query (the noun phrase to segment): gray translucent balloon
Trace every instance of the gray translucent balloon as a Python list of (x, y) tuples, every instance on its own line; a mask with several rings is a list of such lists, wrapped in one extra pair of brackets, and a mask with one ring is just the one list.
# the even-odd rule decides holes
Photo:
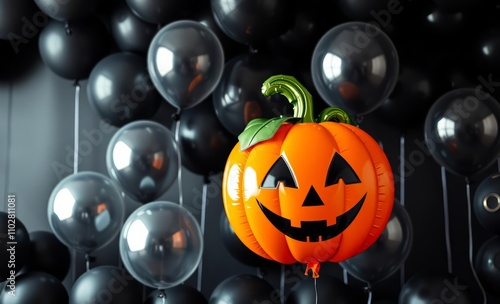
[(165, 201), (154, 201), (141, 206), (134, 211), (126, 220), (120, 235), (119, 244), (119, 250), (121, 258), (125, 267), (134, 278), (143, 284), (152, 288), (165, 289), (180, 284), (190, 277), (197, 268), (201, 260), (203, 249), (203, 239), (200, 227), (197, 221), (191, 213), (179, 204)]
[(154, 85), (167, 102), (179, 109), (189, 108), (199, 103), (212, 93), (221, 78), (224, 66), (224, 54), (222, 46), (218, 38), (211, 29), (199, 22), (188, 20), (180, 20), (168, 24), (159, 30), (149, 46), (147, 59), (149, 72)]
[(332, 28), (322, 36), (315, 47), (312, 57), (311, 70), (314, 85), (321, 97), (331, 106), (340, 107), (354, 115), (361, 115), (371, 112), (380, 106), (391, 94), (398, 80), (399, 68), (399, 61), (396, 49), (389, 37), (377, 27), (369, 23), (359, 22), (346, 22)]
[(413, 239), (413, 230), (411, 220), (408, 214), (404, 208), (400, 203), (395, 202), (391, 216), (381, 236), (368, 249), (338, 264), (350, 274), (358, 279), (366, 282), (373, 283), (384, 280), (396, 272), (406, 260), (411, 250)]
[(51, 229), (60, 241), (69, 247), (83, 252), (88, 253), (103, 247), (109, 243), (117, 236), (121, 229), (125, 216), (125, 206), (118, 187), (111, 179), (104, 175), (96, 172), (84, 171), (67, 176), (56, 185), (51, 194), (48, 205), (48, 218)]
[(120, 185), (124, 192), (137, 201), (143, 203), (151, 202), (166, 192), (175, 180), (179, 169), (177, 146), (172, 132), (164, 126), (156, 122), (147, 120), (141, 120), (129, 123), (119, 129), (111, 139), (107, 147), (106, 160), (107, 167), (110, 177)]

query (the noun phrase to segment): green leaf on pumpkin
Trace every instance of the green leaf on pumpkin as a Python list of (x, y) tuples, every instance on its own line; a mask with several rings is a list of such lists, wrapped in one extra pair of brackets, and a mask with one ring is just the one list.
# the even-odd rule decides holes
[(269, 119), (263, 118), (257, 118), (250, 121), (247, 125), (242, 133), (238, 137), (240, 144), (240, 150), (243, 151), (254, 145), (258, 143), (272, 138), (283, 123), (287, 121), (291, 122), (295, 122), (300, 120), (300, 118), (292, 117), (284, 117), (282, 116)]

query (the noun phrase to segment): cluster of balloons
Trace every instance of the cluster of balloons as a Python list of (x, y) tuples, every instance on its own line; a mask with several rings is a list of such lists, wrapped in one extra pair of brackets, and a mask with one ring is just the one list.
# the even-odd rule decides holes
[[(69, 248), (58, 239), (55, 234), (49, 231), (35, 231), (29, 232), (19, 218), (15, 218), (15, 231), (14, 238), (10, 238), (9, 224), (13, 224), (11, 214), (4, 212), (0, 212), (0, 260), (2, 264), (0, 268), (0, 279), (3, 289), (0, 293), (0, 302), (8, 304), (21, 303), (68, 303), (68, 293), (62, 282), (69, 270), (71, 259)], [(11, 250), (13, 240), (15, 252)]]
[[(241, 1), (214, 0), (204, 3), (194, 1), (128, 0), (103, 3), (98, 1), (20, 0), (16, 1), (0, 0), (0, 39), (10, 42), (9, 47), (19, 47), (38, 34), (38, 50), (43, 63), (60, 77), (74, 81), (87, 79), (87, 98), (96, 113), (119, 129), (109, 143), (106, 159), (108, 176), (92, 172), (82, 172), (67, 177), (55, 187), (49, 200), (48, 217), (54, 235), (30, 235), (33, 248), (45, 259), (52, 248), (72, 248), (89, 254), (105, 246), (120, 234), (120, 253), (126, 267), (137, 281), (154, 288), (175, 287), (195, 270), (200, 259), (203, 242), (196, 222), (180, 205), (156, 200), (170, 188), (181, 168), (177, 160), (182, 155), (182, 166), (203, 177), (220, 172), (237, 137), (252, 118), (269, 118), (290, 113), (288, 106), (278, 95), (264, 97), (260, 92), (261, 83), (273, 74), (294, 74), (315, 91), (316, 102), (343, 108), (359, 119), (373, 112), (398, 128), (408, 128), (424, 116), (426, 144), (435, 160), (452, 173), (466, 177), (479, 173), (493, 164), (500, 155), (499, 103), (485, 88), (460, 88), (466, 81), (459, 72), (451, 71), (445, 78), (454, 84), (441, 86), (430, 65), (408, 59), (412, 56), (432, 57), (409, 51), (413, 45), (409, 42), (425, 32), (427, 41), (435, 44), (434, 52), (467, 27), (466, 9), (474, 13), (474, 1), (433, 0), (433, 5), (422, 4), (418, 9), (388, 6), (392, 1), (356, 1), (338, 0), (334, 9), (327, 9), (325, 1), (311, 0), (305, 5), (299, 1)], [(342, 267), (362, 281), (378, 282), (393, 274), (405, 260), (411, 247), (412, 231), (408, 216), (402, 207), (395, 203), (394, 212), (384, 233), (367, 251), (342, 263)], [(495, 187), (496, 177), (491, 175), (478, 189), (474, 203), (476, 217), (486, 229), (498, 235), (498, 195)], [(498, 281), (498, 238), (484, 243), (476, 258), (478, 274), (486, 284)], [(81, 299), (96, 294), (118, 269), (107, 267), (89, 270), (77, 283), (71, 297)], [(239, 244), (226, 219), (221, 219), (221, 232), (228, 250), (245, 263), (262, 263)], [(31, 271), (17, 281), (18, 288), (26, 287), (34, 297), (51, 288), (55, 280)], [(150, 120), (165, 101), (179, 113), (178, 138), (167, 128)], [(496, 31), (481, 36), (475, 48), (489, 51), (476, 54), (483, 67), (498, 67), (494, 49)], [(409, 282), (401, 299), (416, 298), (423, 285), (433, 285), (438, 293), (443, 277), (426, 277)], [(67, 257), (62, 255), (56, 268), (53, 259), (39, 261), (30, 268), (60, 278), (66, 274)], [(144, 204), (126, 219), (123, 193)], [(235, 279), (221, 285), (213, 299), (233, 297)], [(418, 12), (406, 21), (404, 11)], [(56, 303), (60, 293), (55, 291), (50, 303)], [(423, 33), (410, 31), (411, 22)], [(176, 219), (166, 224), (157, 217)], [(19, 254), (17, 265), (27, 264)], [(150, 300), (153, 304), (159, 298), (154, 294)], [(53, 244), (50, 249), (43, 247), (42, 243)], [(134, 298), (123, 296), (123, 303)], [(381, 255), (388, 263), (379, 263)], [(435, 59), (445, 61), (440, 53)], [(161, 264), (167, 256), (171, 262)], [(8, 273), (2, 268), (0, 276)]]

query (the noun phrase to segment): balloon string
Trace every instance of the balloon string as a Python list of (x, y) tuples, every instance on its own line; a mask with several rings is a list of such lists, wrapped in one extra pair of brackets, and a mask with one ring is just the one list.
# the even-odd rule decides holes
[[(403, 207), (404, 209), (405, 203), (405, 173), (404, 169), (405, 165), (405, 137), (404, 133), (402, 133), (400, 139), (400, 203)], [(400, 285), (402, 288), (405, 282), (405, 264), (404, 261), (400, 268)]]
[(280, 283), (280, 295), (281, 303), (284, 303), (285, 295), (285, 265), (283, 264), (281, 264), (281, 268)]
[(318, 304), (318, 293), (317, 282), (317, 278), (314, 278), (314, 282), (315, 294), (315, 304)]
[(183, 205), (182, 184), (182, 163), (180, 147), (179, 134), (180, 130), (180, 117), (178, 112), (177, 114), (176, 121), (175, 140), (177, 144), (177, 148), (178, 168), (178, 181), (179, 201), (179, 205), (181, 206)]
[(444, 219), (445, 231), (445, 236), (447, 255), (448, 272), (451, 273), (453, 272), (452, 265), (451, 246), (450, 237), (449, 222), (448, 199), (447, 187), (446, 174), (446, 170), (444, 166), (441, 166), (441, 174), (443, 194)]
[(162, 300), (162, 304), (165, 304), (166, 302), (166, 295), (163, 290), (159, 290), (158, 297), (159, 298), (163, 299)]
[(486, 304), (487, 302), (487, 297), (484, 289), (476, 273), (473, 261), (473, 242), (472, 227), (471, 204), (471, 197), (470, 186), (468, 178), (466, 178), (466, 187), (467, 201), (468, 223), (469, 245), (469, 261), (472, 273), (482, 293), (484, 301), (483, 303)]
[(372, 300), (372, 291), (371, 284), (368, 283), (366, 289), (368, 293), (368, 295), (367, 304), (371, 304)]
[(76, 82), (75, 80), (75, 85), (74, 110), (74, 157), (73, 172), (75, 175), (78, 171), (78, 166), (79, 158), (78, 160), (79, 150), (79, 143), (78, 145), (79, 139), (79, 107), (80, 99), (79, 101), (80, 91), (80, 85), (77, 80)]
[[(202, 193), (202, 199), (201, 214), (201, 218), (200, 223), (202, 235), (204, 235), (205, 231), (206, 212), (207, 196), (207, 191), (208, 181), (203, 182)], [(199, 264), (198, 269), (197, 288), (201, 293), (202, 279), (203, 258), (203, 256)]]
[(348, 285), (349, 284), (348, 279), (348, 273), (346, 269), (343, 269), (343, 280), (344, 284)]

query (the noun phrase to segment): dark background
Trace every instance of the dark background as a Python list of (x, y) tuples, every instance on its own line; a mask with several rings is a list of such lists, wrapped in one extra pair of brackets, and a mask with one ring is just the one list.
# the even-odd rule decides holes
[[(400, 84), (394, 92), (405, 97), (397, 99), (400, 103), (407, 102), (404, 106), (380, 109), (364, 116), (359, 126), (381, 143), (391, 163), (396, 180), (396, 199), (403, 203), (411, 219), (414, 233), (412, 250), (401, 272), (373, 285), (373, 300), (396, 300), (403, 284), (414, 275), (427, 268), (447, 272), (447, 260), (444, 204), (448, 205), (449, 215), (451, 252), (453, 272), (464, 281), (474, 296), (474, 303), (482, 303), (483, 297), (469, 265), (469, 228), (473, 231), (473, 253), (494, 234), (482, 227), (468, 208), (468, 199), (472, 200), (477, 185), (489, 174), (498, 171), (498, 163), (470, 178), (470, 196), (468, 196), (466, 178), (446, 172), (443, 176), (440, 165), (432, 158), (425, 145), (423, 123), (427, 110), (438, 97), (454, 88), (480, 85), (479, 77), (496, 79), (500, 62), (499, 37), (492, 34), (500, 19), (495, 1), (484, 2), (471, 9), (456, 12), (442, 9), (432, 1), (401, 1), (402, 11), (391, 19), (385, 28), (397, 47), (401, 62), (401, 73), (415, 67), (433, 90), (419, 99), (410, 91), (404, 94)], [(74, 104), (75, 88), (72, 81), (58, 76), (41, 61), (38, 51), (37, 38), (33, 37), (26, 45), (22, 45), (20, 53), (14, 54), (3, 44), (3, 54), (0, 60), (0, 197), (5, 198), (9, 193), (17, 196), (17, 216), (29, 231), (50, 230), (47, 218), (47, 202), (52, 190), (61, 179), (72, 172), (71, 151), (73, 146)], [(221, 239), (218, 222), (223, 211), (221, 196), (221, 172), (210, 175), (207, 186), (205, 241), (202, 265), (202, 282), (201, 291), (207, 299), (218, 284), (228, 277), (238, 274), (252, 274), (261, 276), (286, 295), (297, 288), (298, 281), (306, 278), (291, 265), (283, 266), (275, 264), (258, 267), (245, 265), (228, 252)], [(334, 5), (328, 1), (297, 1), (297, 7), (315, 11), (317, 20), (321, 19), (321, 27), (306, 42), (310, 46), (293, 65), (298, 75), (308, 75), (301, 66), (307, 66), (314, 43), (326, 30), (342, 22), (356, 19), (356, 10), (342, 9), (342, 3), (355, 3), (343, 0)], [(183, 204), (201, 221), (201, 195), (206, 178), (182, 168)], [(114, 127), (104, 133), (102, 142), (92, 146), (92, 151), (80, 159), (79, 171), (93, 171), (107, 174), (105, 156), (108, 141), (118, 129)], [(80, 131), (98, 128), (102, 119), (90, 108), (86, 95), (86, 80), (81, 80)], [(96, 259), (93, 265), (120, 265), (117, 241), (94, 253)], [(84, 256), (72, 250), (71, 268), (63, 283), (68, 288), (85, 270)], [(176, 110), (165, 101), (152, 119), (171, 128), (173, 123), (171, 116)], [(341, 266), (331, 263), (323, 265), (321, 273), (344, 279)], [(176, 202), (180, 198), (176, 182), (160, 199)], [(230, 43), (230, 48), (226, 49), (226, 60), (249, 49)], [(349, 276), (349, 284), (362, 294), (364, 283)], [(127, 209), (129, 214), (141, 204), (127, 198)], [(55, 163), (68, 168), (64, 176), (54, 170)], [(492, 53), (485, 55), (480, 51), (485, 43), (490, 43)], [(197, 272), (185, 283), (196, 287)], [(308, 89), (316, 96), (319, 106), (326, 106), (314, 93), (314, 87), (309, 82)], [(500, 299), (488, 293), (489, 303), (498, 303)], [(113, 7), (110, 3), (102, 8), (103, 15)], [(1, 206), (0, 211), (6, 211), (6, 198)], [(443, 201), (443, 193), (448, 195), (447, 201)], [(472, 220), (472, 227), (468, 223), (468, 215)], [(80, 132), (80, 141), (85, 139)]]

